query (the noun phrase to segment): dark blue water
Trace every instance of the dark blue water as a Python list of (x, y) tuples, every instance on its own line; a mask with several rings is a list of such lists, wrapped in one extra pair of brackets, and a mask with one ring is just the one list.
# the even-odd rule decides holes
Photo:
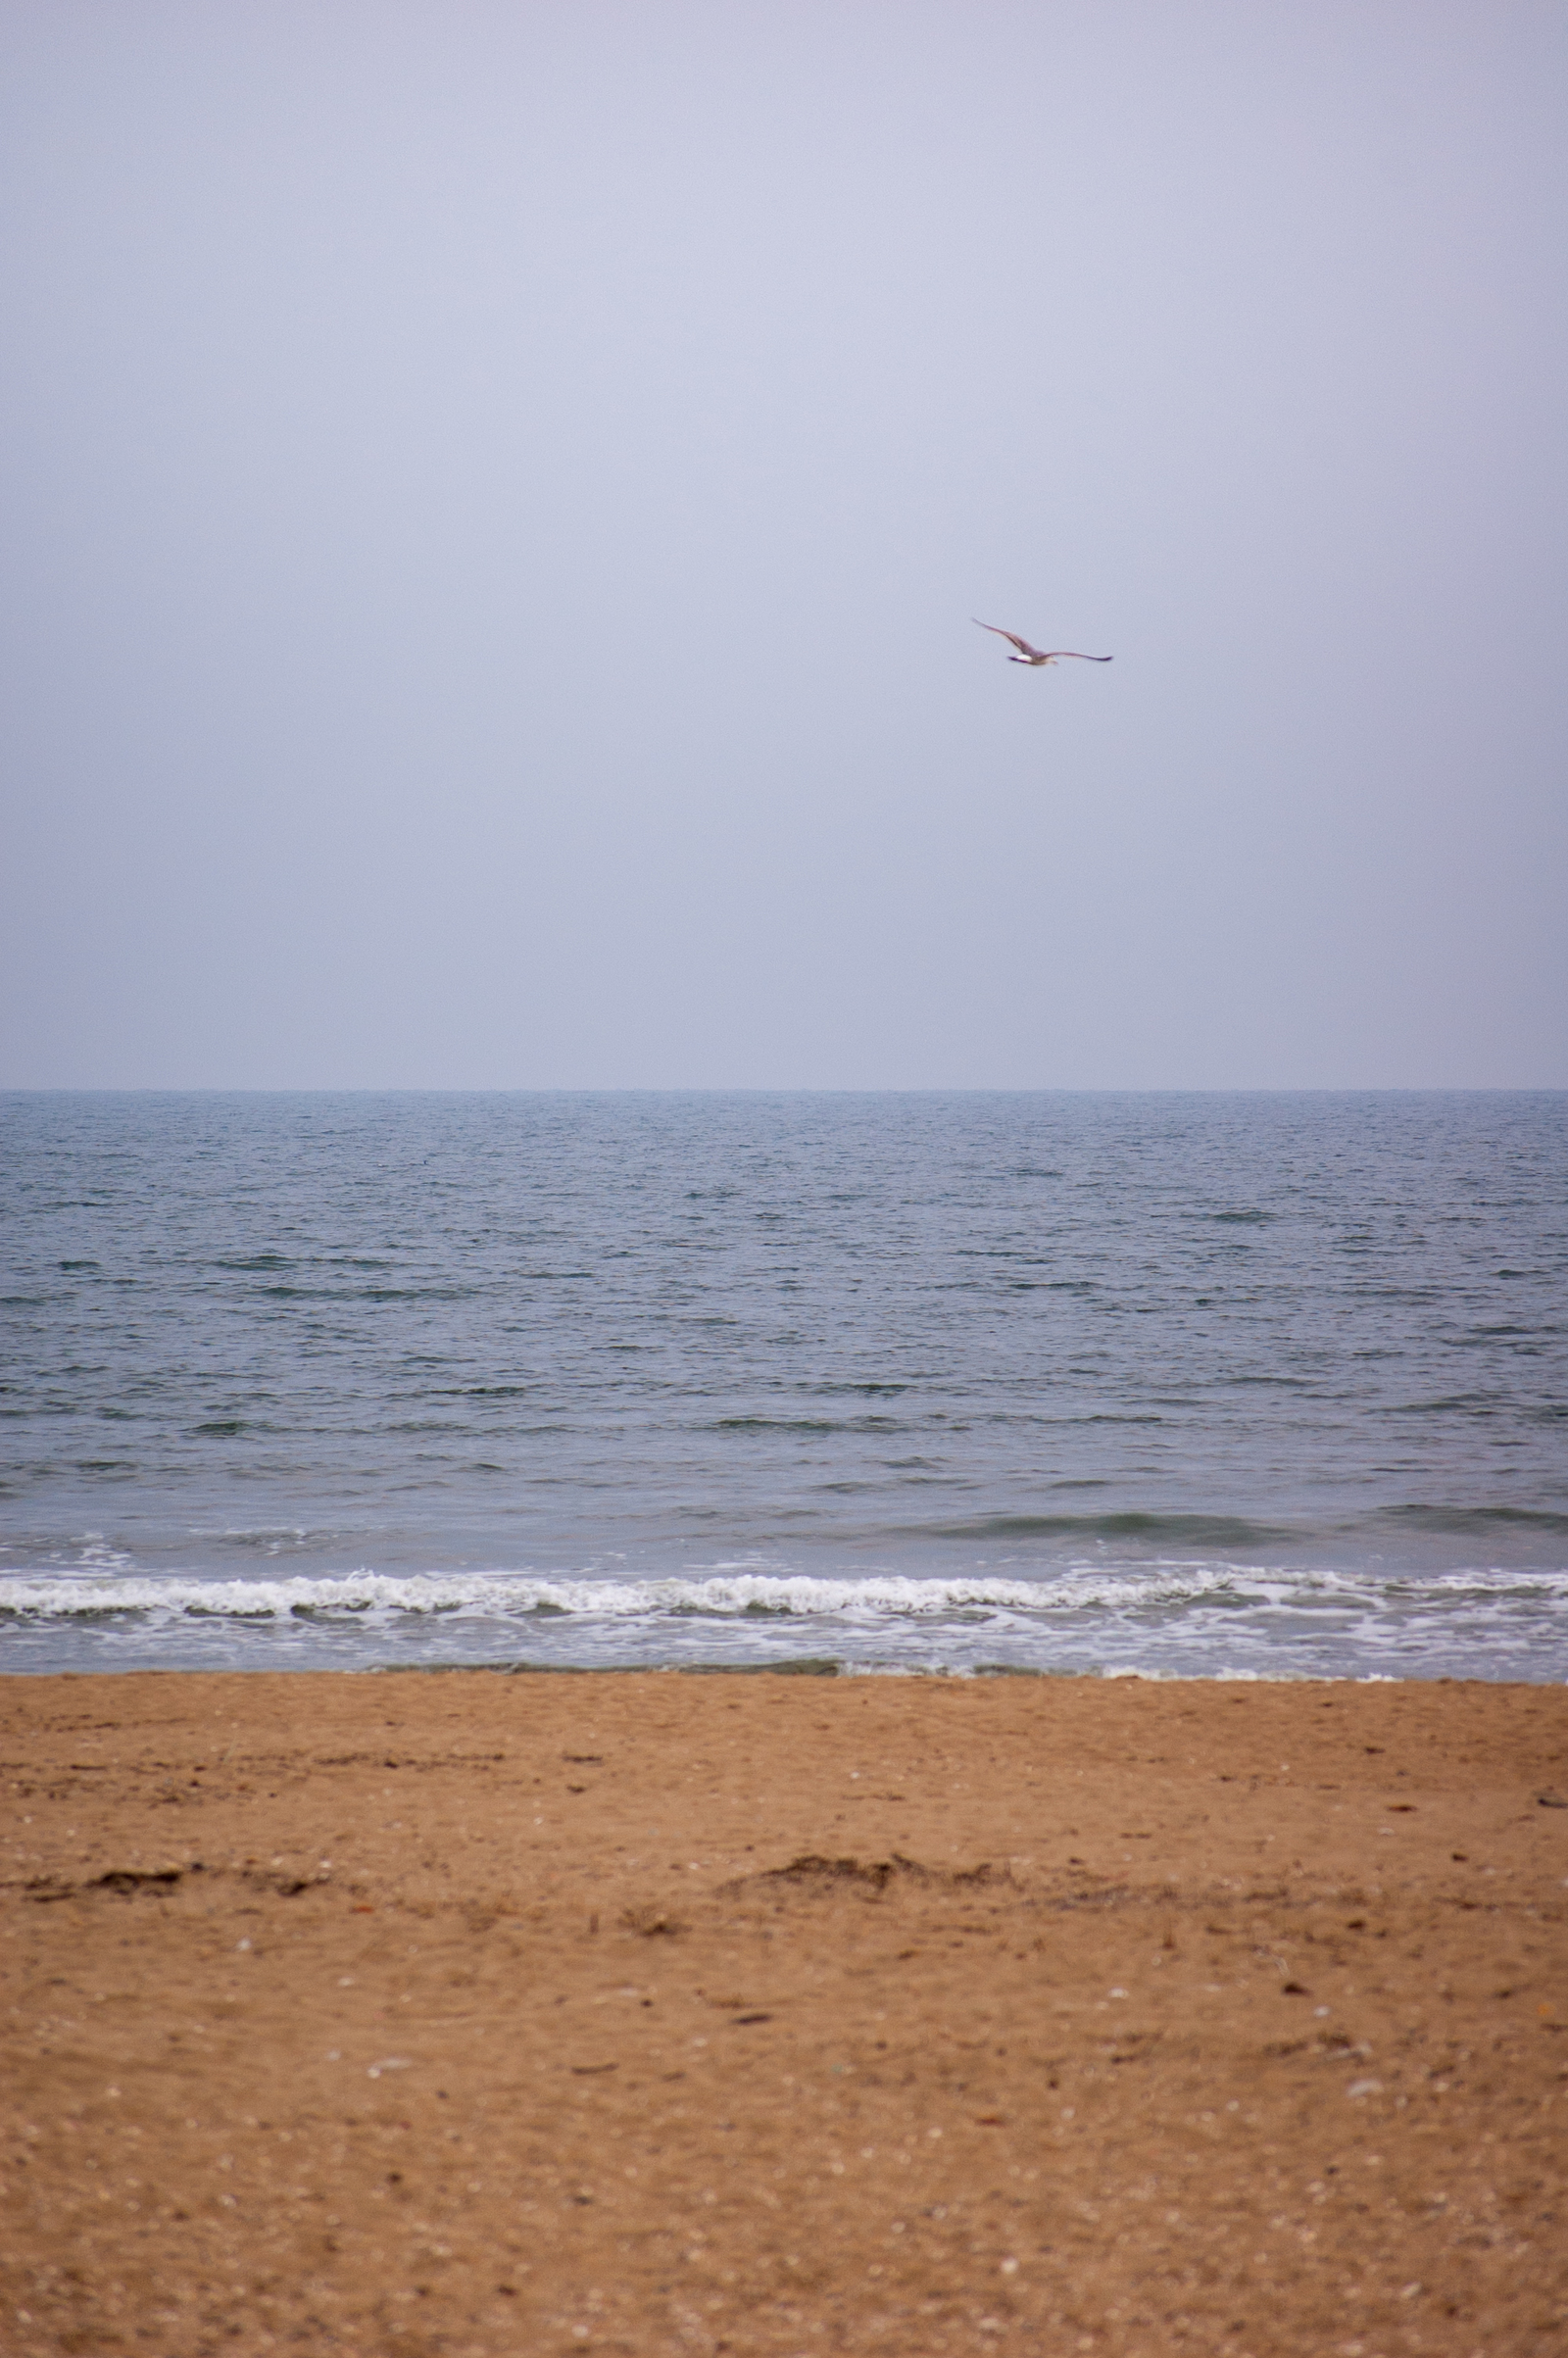
[(852, 1667), (1562, 1678), (1568, 1674), (1568, 1099), (1565, 1095), (13, 1095), (1, 1099), (0, 1669), (519, 1660), (560, 1666), (827, 1659)]

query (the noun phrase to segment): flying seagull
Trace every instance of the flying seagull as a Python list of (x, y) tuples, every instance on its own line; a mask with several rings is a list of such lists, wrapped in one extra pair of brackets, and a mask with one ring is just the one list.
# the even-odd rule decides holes
[(1020, 636), (998, 626), (985, 624), (972, 617), (979, 626), (1008, 639), (1018, 652), (1006, 660), (1032, 666), (1048, 665), (1063, 658), (1108, 663), (1113, 658), (1085, 655), (1077, 651), (1063, 650), (1044, 652), (1036, 649)]

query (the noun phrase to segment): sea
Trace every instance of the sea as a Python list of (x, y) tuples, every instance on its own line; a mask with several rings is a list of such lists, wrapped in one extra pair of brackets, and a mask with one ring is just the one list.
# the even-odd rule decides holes
[(7, 1094), (0, 1098), (0, 1672), (499, 1668), (1553, 1681), (1568, 1677), (1568, 1093), (959, 1094)]

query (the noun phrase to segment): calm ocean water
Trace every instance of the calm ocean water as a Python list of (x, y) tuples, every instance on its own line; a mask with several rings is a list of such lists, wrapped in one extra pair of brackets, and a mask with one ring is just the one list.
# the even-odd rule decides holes
[(11, 1095), (0, 1099), (0, 1671), (517, 1662), (560, 1667), (831, 1661), (852, 1668), (1521, 1678), (1568, 1677), (1568, 1095)]

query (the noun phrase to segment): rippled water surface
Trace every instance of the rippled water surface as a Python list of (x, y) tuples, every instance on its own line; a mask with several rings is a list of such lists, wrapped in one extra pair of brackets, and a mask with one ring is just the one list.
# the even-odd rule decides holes
[(854, 1667), (1564, 1678), (1568, 1673), (1568, 1099), (1561, 1095), (961, 1096), (12, 1096), (1, 1099), (0, 1669), (473, 1661), (582, 1665), (824, 1661)]

